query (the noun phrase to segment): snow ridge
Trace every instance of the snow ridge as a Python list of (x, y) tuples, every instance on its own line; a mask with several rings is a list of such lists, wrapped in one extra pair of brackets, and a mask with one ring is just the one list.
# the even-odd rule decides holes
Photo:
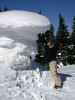
[(47, 17), (44, 16), (34, 12), (25, 11), (13, 10), (11, 11), (9, 11), (0, 13), (0, 27), (5, 27), (5, 28), (10, 26), (10, 27), (14, 28), (26, 26), (33, 26), (31, 27), (37, 26), (42, 27), (46, 27), (50, 26), (50, 22)]

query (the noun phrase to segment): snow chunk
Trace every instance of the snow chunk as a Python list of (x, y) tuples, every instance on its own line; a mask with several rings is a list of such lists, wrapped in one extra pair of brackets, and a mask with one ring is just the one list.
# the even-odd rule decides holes
[(13, 46), (14, 42), (13, 44), (14, 40), (11, 39), (6, 37), (0, 37), (0, 46), (4, 47), (8, 46), (6, 47), (9, 47)]

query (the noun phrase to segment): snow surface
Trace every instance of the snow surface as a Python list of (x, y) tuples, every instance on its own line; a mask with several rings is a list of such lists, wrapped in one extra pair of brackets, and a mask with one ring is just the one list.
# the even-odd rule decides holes
[(27, 68), (31, 66), (31, 62), (29, 58), (29, 55), (32, 54), (34, 55), (34, 51), (30, 49), (25, 45), (21, 43), (17, 43), (16, 41), (11, 39), (7, 37), (1, 37), (0, 40), (0, 100), (28, 100), (26, 99), (31, 100), (61, 100), (75, 100), (75, 65), (70, 65), (61, 67), (59, 72), (61, 73), (61, 78), (63, 81), (63, 87), (58, 91), (53, 90), (52, 87), (51, 76), (49, 71), (45, 71), (39, 72), (41, 71), (37, 68), (36, 70), (24, 70)]

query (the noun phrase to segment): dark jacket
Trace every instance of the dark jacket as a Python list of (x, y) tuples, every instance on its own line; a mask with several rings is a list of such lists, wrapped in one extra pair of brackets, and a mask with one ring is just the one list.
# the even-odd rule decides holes
[(46, 48), (45, 56), (46, 62), (50, 62), (51, 61), (56, 60), (57, 48), (55, 46), (51, 48), (47, 47)]

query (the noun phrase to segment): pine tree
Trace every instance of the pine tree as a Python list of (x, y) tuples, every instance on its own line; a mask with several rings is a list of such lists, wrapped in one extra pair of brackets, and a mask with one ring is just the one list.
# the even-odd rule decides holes
[(45, 42), (47, 43), (49, 40), (53, 43), (55, 43), (55, 39), (54, 32), (54, 27), (52, 23), (50, 26), (50, 29), (49, 30), (45, 32)]
[(72, 33), (69, 40), (70, 42), (69, 43), (70, 45), (68, 51), (69, 56), (68, 59), (69, 64), (75, 64), (75, 16), (73, 16), (73, 22), (72, 26), (73, 24), (72, 29)]
[(38, 40), (36, 41), (37, 43), (37, 52), (36, 59), (35, 59), (38, 63), (43, 64), (44, 64), (45, 61), (44, 60), (45, 47), (45, 37), (44, 33), (39, 33), (38, 36)]
[(2, 9), (0, 7), (0, 12), (2, 12)]
[(47, 62), (45, 58), (46, 54), (47, 41), (48, 43), (49, 39), (53, 44), (55, 42), (54, 29), (53, 25), (51, 23), (50, 29), (48, 30), (44, 33), (42, 33), (38, 34), (37, 47), (37, 52), (38, 54), (36, 56), (36, 61), (42, 64), (47, 64)]
[(40, 9), (38, 13), (41, 14), (42, 14), (42, 11)]
[(57, 51), (61, 53), (61, 58), (63, 63), (66, 64), (67, 62), (67, 53), (68, 55), (67, 48), (68, 42), (69, 38), (68, 40), (69, 34), (69, 33), (67, 29), (67, 26), (65, 25), (65, 21), (63, 16), (60, 14), (59, 15), (59, 23), (58, 30), (56, 36), (56, 46), (57, 46), (59, 51)]
[(7, 5), (6, 7), (5, 5), (3, 11), (8, 11)]
[(74, 45), (75, 45), (75, 16), (73, 16), (73, 25), (72, 30), (72, 34), (71, 38)]
[(55, 40), (54, 31), (54, 27), (52, 23), (50, 27), (50, 32), (53, 44), (54, 42), (55, 44)]
[(56, 36), (56, 43), (59, 49), (62, 49), (66, 44), (67, 46), (66, 42), (67, 44), (67, 41), (69, 34), (67, 30), (67, 26), (65, 24), (64, 18), (60, 13), (59, 15), (59, 23), (58, 30)]

